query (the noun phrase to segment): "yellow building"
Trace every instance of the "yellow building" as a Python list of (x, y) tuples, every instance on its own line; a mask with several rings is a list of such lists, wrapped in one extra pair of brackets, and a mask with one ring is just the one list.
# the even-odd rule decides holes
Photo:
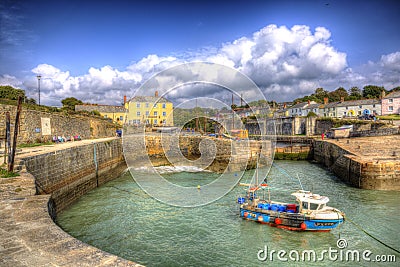
[(173, 103), (162, 97), (158, 97), (158, 92), (156, 91), (154, 96), (136, 96), (130, 99), (125, 105), (128, 110), (126, 121), (127, 124), (132, 125), (138, 125), (145, 124), (155, 126), (173, 126)]
[(90, 112), (95, 111), (99, 112), (101, 116), (107, 119), (109, 119), (121, 125), (124, 124), (126, 116), (126, 108), (123, 106), (100, 105), (97, 104), (86, 104), (82, 105), (75, 105), (75, 111), (81, 111), (85, 110)]

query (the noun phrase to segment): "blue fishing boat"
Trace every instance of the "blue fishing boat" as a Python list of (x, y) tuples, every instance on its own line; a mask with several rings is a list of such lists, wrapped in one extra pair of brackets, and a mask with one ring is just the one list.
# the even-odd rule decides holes
[[(327, 206), (330, 198), (304, 190), (299, 190), (290, 194), (296, 199), (291, 203), (287, 203), (276, 201), (271, 201), (270, 196), (270, 189), (267, 183), (263, 182), (259, 184), (257, 183), (258, 177), (258, 171), (256, 170), (255, 179), (256, 183), (250, 184), (240, 184), (248, 187), (245, 197), (238, 197), (237, 201), (240, 206), (240, 217), (245, 219), (280, 228), (296, 231), (317, 231), (326, 232), (335, 228), (344, 222), (345, 216), (343, 212), (335, 208)], [(268, 198), (265, 197), (266, 190), (268, 193)]]

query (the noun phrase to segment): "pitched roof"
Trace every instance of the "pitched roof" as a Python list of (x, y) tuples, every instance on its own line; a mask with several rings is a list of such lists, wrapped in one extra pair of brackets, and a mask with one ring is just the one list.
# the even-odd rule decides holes
[(389, 94), (384, 97), (385, 99), (388, 98), (399, 98), (400, 96), (400, 91), (395, 91)]
[(310, 109), (319, 108), (320, 104), (316, 103), (315, 104), (311, 104), (306, 106), (306, 107), (303, 108), (305, 109)]
[[(296, 104), (290, 107), (290, 109), (297, 108), (306, 108), (304, 107), (309, 105), (308, 102), (302, 102), (297, 104)], [(312, 101), (311, 100), (310, 105), (312, 104), (316, 104), (316, 102)]]
[(341, 102), (340, 102), (336, 105), (339, 107), (353, 106), (366, 105), (380, 104), (380, 100), (376, 99), (363, 99), (361, 100), (353, 100)]
[(134, 96), (134, 97), (130, 99), (130, 101), (135, 102), (143, 102), (156, 103), (160, 103), (171, 102), (169, 101), (163, 97), (149, 96)]
[(101, 113), (125, 113), (126, 111), (125, 107), (123, 106), (102, 105), (92, 104), (85, 104), (83, 105), (75, 105), (75, 111), (83, 111), (83, 110), (91, 112), (92, 111), (97, 111)]
[(335, 107), (341, 102), (329, 102), (331, 103), (323, 104), (319, 107), (321, 108), (330, 108)]

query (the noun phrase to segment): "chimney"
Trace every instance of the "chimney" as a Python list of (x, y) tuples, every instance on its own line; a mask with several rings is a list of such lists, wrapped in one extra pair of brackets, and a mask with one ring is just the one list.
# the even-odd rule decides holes
[(155, 97), (158, 97), (158, 91), (156, 89), (155, 93)]
[(344, 101), (344, 97), (342, 97), (344, 96), (340, 97), (340, 102), (343, 103)]
[(287, 105), (286, 103), (283, 103), (283, 109), (286, 109)]
[(123, 103), (126, 104), (127, 100), (127, 96), (125, 95), (124, 94)]
[(308, 105), (310, 105), (310, 100), (308, 100)]
[(386, 95), (386, 93), (383, 89), (381, 93), (381, 98), (383, 99)]
[(324, 103), (325, 105), (328, 104), (329, 100), (326, 96), (324, 99)]

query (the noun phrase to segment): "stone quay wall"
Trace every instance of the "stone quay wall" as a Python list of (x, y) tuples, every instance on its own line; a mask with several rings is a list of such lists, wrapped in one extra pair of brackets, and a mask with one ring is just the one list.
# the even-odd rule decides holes
[(354, 187), (364, 189), (389, 190), (395, 190), (400, 191), (400, 161), (390, 160), (364, 160), (360, 157), (343, 148), (338, 144), (331, 142), (315, 140), (314, 149), (314, 159), (327, 167), (344, 182)]
[(313, 147), (310, 145), (303, 146), (289, 145), (291, 146), (281, 147), (277, 147), (275, 148), (275, 152), (274, 159), (277, 160), (309, 160), (313, 159)]
[(154, 166), (171, 165), (191, 165), (199, 167), (207, 167), (208, 170), (221, 173), (225, 171), (236, 171), (251, 168), (255, 163), (257, 154), (262, 149), (264, 155), (269, 155), (268, 144), (271, 144), (267, 141), (263, 141), (264, 145), (259, 141), (252, 140), (248, 141), (232, 141), (232, 140), (198, 136), (180, 136), (158, 135), (154, 134), (152, 135), (146, 135), (146, 139), (139, 135), (124, 136), (123, 139), (127, 162), (128, 166), (135, 166), (139, 167), (150, 163)]
[(101, 142), (96, 142), (38, 155), (24, 157), (22, 160), (27, 171), (35, 177), (36, 194), (52, 194), (49, 204), (49, 211), (53, 218), (56, 218), (56, 214), (70, 205), (76, 200), (87, 192), (117, 177), (127, 168), (123, 157), (121, 139), (110, 139), (112, 140)]
[(384, 136), (400, 134), (400, 127), (392, 127), (390, 128), (383, 128), (371, 130), (357, 131), (350, 132), (350, 137), (365, 137), (380, 136)]
[[(46, 112), (22, 108), (22, 111), (20, 115), (20, 123), (17, 143), (36, 143), (51, 141), (53, 136), (73, 136), (78, 135), (84, 139), (110, 137), (115, 136), (116, 125), (103, 119), (79, 115), (66, 115), (62, 113), (51, 112)], [(0, 104), (0, 134), (4, 137), (5, 129), (5, 115), (7, 111), (10, 112), (11, 126), (11, 137), (13, 134), (17, 107), (10, 105), (4, 105)]]

